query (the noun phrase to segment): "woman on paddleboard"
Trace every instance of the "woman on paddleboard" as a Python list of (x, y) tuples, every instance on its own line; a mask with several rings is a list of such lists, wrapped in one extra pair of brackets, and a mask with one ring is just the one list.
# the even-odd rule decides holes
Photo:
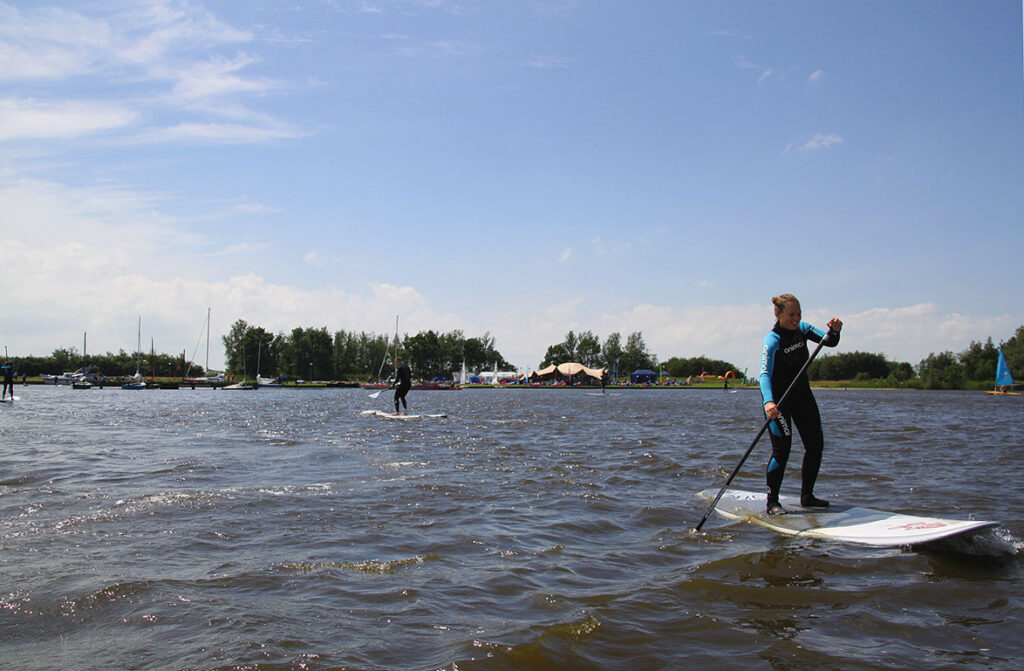
[[(805, 449), (802, 467), (801, 506), (823, 508), (828, 506), (828, 502), (814, 497), (814, 488), (820, 467), (824, 441), (819, 410), (809, 384), (806, 372), (797, 377), (808, 358), (807, 340), (833, 347), (838, 344), (842, 323), (838, 318), (833, 318), (827, 323), (828, 334), (801, 320), (801, 307), (796, 297), (790, 294), (783, 294), (772, 299), (776, 320), (774, 327), (764, 338), (760, 375), (760, 384), (764, 413), (771, 420), (769, 432), (772, 446), (772, 454), (767, 467), (767, 513), (781, 514), (786, 512), (779, 502), (779, 495), (792, 444), (792, 425), (796, 425)], [(783, 408), (775, 401), (781, 397), (796, 379)]]
[(401, 404), (406, 414), (408, 409), (407, 406), (406, 396), (412, 385), (411, 372), (410, 368), (404, 364), (402, 359), (396, 357), (396, 379), (392, 386), (396, 389), (394, 399), (395, 415), (399, 415), (399, 404)]

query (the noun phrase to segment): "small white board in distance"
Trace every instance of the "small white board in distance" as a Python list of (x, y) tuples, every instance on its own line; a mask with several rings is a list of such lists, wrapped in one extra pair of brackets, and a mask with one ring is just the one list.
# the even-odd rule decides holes
[(360, 414), (368, 416), (373, 416), (395, 420), (403, 420), (426, 419), (447, 417), (447, 414), (420, 414), (398, 415), (389, 412), (378, 410), (365, 410)]
[[(805, 508), (800, 505), (798, 497), (782, 495), (779, 500), (788, 513), (781, 515), (768, 515), (765, 510), (766, 494), (730, 489), (723, 494), (715, 509), (718, 513), (727, 518), (752, 522), (786, 535), (803, 536), (882, 547), (913, 546), (997, 526), (998, 522), (990, 521), (956, 520), (910, 515), (832, 503), (828, 508)], [(703, 490), (697, 495), (710, 503), (714, 498), (718, 490)]]
[(13, 396), (9, 397), (5, 397), (4, 399), (0, 399), (0, 402), (12, 403), (15, 401), (19, 401), (22, 399), (18, 396)]

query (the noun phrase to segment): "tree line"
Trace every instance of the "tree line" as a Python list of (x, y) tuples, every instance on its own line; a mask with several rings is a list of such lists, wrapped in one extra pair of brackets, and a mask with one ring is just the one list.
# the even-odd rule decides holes
[(577, 362), (591, 368), (607, 368), (611, 377), (625, 378), (637, 370), (662, 370), (674, 378), (696, 377), (702, 375), (724, 375), (730, 371), (740, 378), (737, 367), (728, 362), (702, 356), (690, 358), (674, 357), (660, 363), (657, 356), (648, 350), (642, 332), (637, 331), (628, 335), (624, 343), (619, 332), (611, 333), (603, 342), (590, 330), (578, 334), (570, 330), (561, 343), (549, 346), (540, 367), (567, 362)]
[(48, 356), (9, 357), (19, 376), (37, 377), (42, 374), (57, 374), (74, 371), (87, 366), (97, 373), (109, 377), (126, 377), (134, 374), (137, 368), (143, 377), (184, 377), (204, 374), (203, 366), (187, 364), (183, 353), (179, 355), (171, 355), (163, 353), (130, 353), (122, 349), (115, 353), (108, 352), (103, 354), (83, 356), (76, 348), (57, 348)]
[[(930, 354), (915, 367), (908, 362), (889, 361), (884, 354), (857, 352), (843, 352), (823, 355), (812, 362), (808, 369), (808, 377), (813, 381), (852, 381), (882, 387), (905, 387), (925, 389), (980, 389), (993, 386), (1000, 347), (1003, 352), (1010, 370), (1024, 377), (1024, 325), (1021, 325), (1012, 337), (998, 346), (989, 337), (984, 343), (974, 342), (957, 355), (950, 351)], [(549, 346), (542, 366), (572, 361), (594, 368), (605, 367), (620, 377), (625, 377), (637, 369), (662, 370), (673, 378), (696, 377), (703, 374), (724, 376), (730, 371), (737, 377), (742, 377), (739, 368), (729, 362), (705, 357), (673, 357), (659, 364), (658, 356), (648, 351), (641, 332), (631, 333), (623, 347), (620, 333), (613, 333), (603, 343), (591, 330), (580, 333), (569, 331), (561, 343)]]
[(999, 349), (1002, 348), (1010, 371), (1024, 372), (1024, 326), (1019, 326), (1013, 337), (997, 346), (989, 337), (984, 343), (972, 341), (966, 349), (956, 354), (951, 351), (930, 354), (915, 367), (907, 362), (891, 362), (884, 355), (859, 352), (829, 354), (816, 359), (807, 370), (810, 380), (833, 381), (851, 381), (889, 387), (903, 387), (935, 390), (978, 389), (990, 388), (994, 385)]
[(469, 370), (497, 367), (506, 370), (512, 368), (495, 347), (495, 339), (487, 333), (480, 337), (466, 337), (459, 329), (444, 334), (429, 330), (401, 337), (342, 330), (330, 334), (326, 328), (294, 328), (290, 334), (273, 333), (238, 319), (223, 338), (226, 368), (229, 374), (253, 378), (257, 376), (317, 379), (322, 380), (370, 380), (380, 376), (385, 378), (393, 373), (396, 353), (407, 361), (417, 377), (423, 379), (450, 378), (464, 363)]
[(612, 375), (624, 376), (637, 369), (651, 369), (657, 365), (657, 358), (648, 351), (641, 332), (635, 332), (629, 335), (623, 344), (621, 333), (614, 332), (606, 338), (603, 344), (593, 332), (587, 331), (577, 334), (573, 331), (569, 331), (561, 343), (549, 346), (541, 363), (541, 368), (568, 362), (575, 362), (591, 368), (607, 367)]

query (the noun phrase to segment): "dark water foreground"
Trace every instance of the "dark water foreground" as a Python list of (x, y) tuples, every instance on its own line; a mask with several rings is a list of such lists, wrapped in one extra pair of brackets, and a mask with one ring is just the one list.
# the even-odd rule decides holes
[[(66, 388), (21, 388), (22, 404), (0, 407), (0, 665), (10, 669), (1024, 669), (1024, 400), (977, 393), (818, 391), (828, 442), (819, 496), (912, 513), (1001, 520), (1004, 525), (973, 540), (920, 549), (878, 549), (781, 537), (759, 527), (711, 517), (700, 535), (690, 532), (707, 507), (694, 492), (720, 486), (761, 425), (756, 391), (595, 392), (482, 390), (412, 394), (415, 409), (451, 415), (441, 420), (397, 422), (360, 416), (360, 410), (388, 405), (360, 390), (281, 392), (71, 390)], [(736, 484), (760, 490), (768, 446), (765, 438)], [(788, 492), (799, 488), (796, 462), (785, 481)]]

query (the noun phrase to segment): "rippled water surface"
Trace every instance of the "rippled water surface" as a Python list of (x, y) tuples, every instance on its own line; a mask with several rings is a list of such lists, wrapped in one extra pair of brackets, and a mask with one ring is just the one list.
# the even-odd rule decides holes
[[(673, 669), (680, 668), (851, 669), (1023, 669), (1024, 397), (993, 398), (977, 393), (818, 390), (828, 442), (817, 495), (844, 502), (904, 512), (1002, 521), (974, 539), (915, 549), (880, 549), (779, 536), (760, 527), (711, 516), (700, 534), (690, 531), (707, 509), (695, 492), (720, 487), (762, 424), (756, 391), (465, 390), (410, 393), (414, 411), (448, 413), (446, 418), (398, 422), (359, 414), (388, 404), (360, 390), (151, 391), (18, 387), (21, 403), (0, 407), (0, 661), (9, 669)], [(768, 445), (764, 438), (734, 485), (761, 491)], [(799, 442), (783, 490), (799, 489)]]

